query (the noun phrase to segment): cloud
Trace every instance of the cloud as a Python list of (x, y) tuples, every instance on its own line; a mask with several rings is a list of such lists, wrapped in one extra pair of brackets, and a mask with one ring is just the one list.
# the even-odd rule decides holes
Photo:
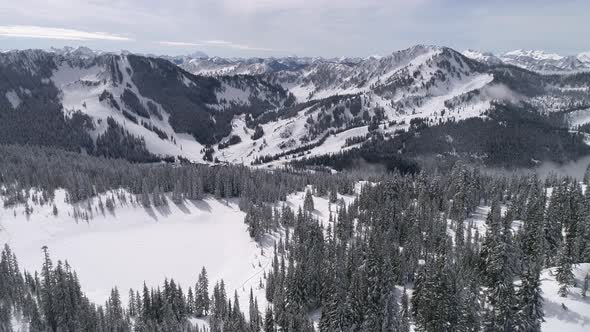
[(203, 43), (209, 46), (218, 47), (224, 47), (243, 50), (262, 51), (276, 51), (275, 49), (265, 48), (248, 45), (230, 42), (231, 41), (219, 40), (206, 40), (208, 41), (203, 41)]
[(265, 48), (248, 45), (237, 43), (232, 42), (224, 40), (207, 40), (203, 41), (194, 42), (178, 41), (157, 41), (156, 43), (166, 46), (185, 47), (215, 47), (235, 49), (241, 50), (252, 51), (264, 51), (269, 52), (276, 51), (275, 49)]
[(200, 46), (204, 46), (204, 44), (198, 43), (187, 42), (177, 41), (158, 41), (157, 43), (162, 45), (169, 46), (187, 47)]
[(385, 8), (403, 9), (412, 7), (424, 3), (428, 0), (365, 0), (361, 1), (355, 0), (219, 0), (226, 11), (239, 15), (248, 15), (260, 13), (280, 11), (303, 11), (310, 12), (344, 10), (380, 9)]
[(25, 38), (50, 39), (63, 40), (71, 40), (82, 41), (97, 40), (120, 41), (130, 41), (130, 38), (114, 34), (103, 32), (90, 32), (72, 29), (36, 26), (15, 25), (11, 26), (0, 26), (0, 36), (8, 37)]

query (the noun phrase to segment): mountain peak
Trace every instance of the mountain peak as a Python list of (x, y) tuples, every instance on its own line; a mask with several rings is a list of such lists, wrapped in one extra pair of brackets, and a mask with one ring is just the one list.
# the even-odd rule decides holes
[(517, 49), (519, 50), (510, 51), (503, 54), (504, 57), (528, 57), (532, 58), (536, 60), (560, 60), (565, 57), (558, 54), (552, 53), (548, 53), (544, 51), (540, 50), (529, 50)]

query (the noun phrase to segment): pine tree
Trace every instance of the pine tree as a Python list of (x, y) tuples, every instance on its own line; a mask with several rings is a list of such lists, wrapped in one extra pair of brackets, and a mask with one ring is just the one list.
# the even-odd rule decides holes
[(55, 292), (54, 288), (53, 275), (53, 265), (49, 255), (47, 246), (43, 246), (42, 248), (44, 255), (44, 261), (42, 269), (42, 276), (43, 282), (41, 290), (41, 306), (45, 316), (48, 326), (53, 332), (57, 332), (58, 327), (58, 323), (55, 311), (54, 296)]
[(312, 195), (310, 190), (307, 190), (305, 194), (304, 202), (303, 205), (303, 209), (307, 212), (313, 212), (315, 208), (314, 207), (314, 203)]
[(187, 297), (187, 311), (189, 315), (193, 315), (195, 312), (195, 301), (192, 289), (193, 288), (189, 287)]
[(513, 285), (514, 275), (514, 265), (511, 241), (511, 220), (507, 218), (502, 228), (499, 203), (494, 201), (487, 220), (488, 227), (481, 255), (484, 274), (484, 280), (487, 287), (487, 300), (488, 304), (484, 318), (484, 329), (487, 331), (511, 331), (515, 323), (515, 315), (514, 308), (516, 304), (515, 294)]
[(197, 317), (205, 316), (209, 314), (210, 304), (208, 289), (209, 285), (207, 274), (205, 267), (203, 267), (199, 275), (197, 284), (195, 286), (195, 313)]
[(330, 189), (329, 198), (329, 202), (333, 204), (337, 202), (338, 201), (337, 192), (337, 191), (334, 187), (331, 191)]
[(574, 276), (572, 270), (573, 266), (572, 265), (571, 256), (568, 254), (567, 245), (564, 245), (560, 248), (557, 260), (556, 279), (560, 287), (559, 286), (558, 294), (562, 297), (567, 297), (568, 293), (569, 287), (573, 285), (574, 281)]
[(540, 274), (542, 263), (542, 246), (543, 241), (542, 224), (545, 201), (538, 184), (533, 184), (531, 188), (526, 209), (526, 218), (524, 224), (522, 244), (523, 264), (522, 262), (521, 285), (517, 293), (518, 301), (518, 307), (517, 320), (515, 325), (516, 331), (539, 332), (544, 315), (543, 310), (543, 300), (540, 279)]
[(269, 307), (267, 307), (265, 315), (264, 326), (263, 331), (266, 332), (276, 332), (274, 322), (272, 309)]
[(258, 311), (257, 304), (254, 298), (252, 288), (250, 288), (249, 307), (249, 323), (250, 331), (254, 332), (258, 332), (260, 328), (259, 317), (260, 313)]

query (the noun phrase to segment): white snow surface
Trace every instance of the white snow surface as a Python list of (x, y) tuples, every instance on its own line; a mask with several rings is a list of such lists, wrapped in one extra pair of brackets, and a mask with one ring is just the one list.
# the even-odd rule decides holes
[[(203, 266), (207, 268), (211, 289), (217, 280), (224, 279), (228, 294), (233, 296), (234, 290), (238, 291), (242, 308), (247, 308), (250, 286), (254, 289), (262, 308), (266, 307), (264, 295), (258, 288), (259, 275), (271, 260), (272, 247), (265, 248), (265, 255), (261, 255), (260, 245), (250, 239), (243, 221), (244, 213), (239, 210), (235, 201), (220, 201), (209, 197), (201, 201), (185, 201), (181, 206), (169, 201), (168, 207), (156, 208), (145, 208), (139, 204), (118, 205), (113, 215), (106, 210), (104, 215), (97, 209), (98, 199), (93, 200), (93, 217), (88, 221), (74, 218), (74, 209), (88, 206), (86, 201), (75, 207), (64, 202), (65, 193), (59, 189), (56, 193), (55, 203), (59, 212), (57, 218), (53, 215), (51, 205), (40, 206), (32, 204), (33, 212), (27, 219), (23, 206), (0, 209), (0, 244), (8, 243), (16, 254), (22, 269), (40, 271), (42, 264), (41, 246), (47, 245), (55, 264), (58, 260), (67, 260), (77, 272), (84, 290), (90, 299), (101, 305), (109, 297), (111, 287), (117, 286), (126, 301), (129, 288), (140, 289), (145, 281), (149, 288), (161, 285), (165, 278), (172, 278), (186, 290), (194, 285)], [(104, 203), (106, 195), (101, 195)]]
[(568, 116), (569, 123), (571, 128), (574, 128), (580, 125), (590, 123), (590, 108), (587, 109), (579, 110), (570, 113)]
[[(542, 324), (542, 331), (547, 332), (560, 332), (564, 331), (573, 332), (584, 332), (590, 330), (590, 291), (585, 299), (581, 294), (583, 282), (585, 275), (590, 273), (590, 263), (574, 264), (575, 287), (571, 287), (567, 299), (558, 295), (559, 285), (555, 279), (555, 268), (545, 269), (541, 275), (541, 281), (542, 295), (544, 299), (543, 308), (545, 316), (545, 320)], [(477, 230), (480, 236), (485, 237), (487, 227), (485, 221), (490, 210), (490, 206), (479, 206), (476, 210), (469, 218), (465, 220), (465, 227), (469, 224), (473, 225), (473, 231)], [(522, 221), (514, 220), (511, 228), (516, 232), (522, 225)], [(454, 239), (455, 232), (450, 226), (447, 233)], [(547, 188), (547, 195), (551, 196), (552, 188)], [(506, 214), (506, 207), (502, 205), (502, 215)], [(449, 227), (452, 222), (449, 219)], [(566, 309), (561, 305), (565, 305)]]
[(578, 60), (589, 65), (590, 65), (590, 52), (582, 52), (577, 55)]
[[(273, 245), (283, 234), (283, 230), (267, 236), (258, 243), (250, 238), (243, 220), (246, 213), (239, 210), (237, 200), (219, 200), (209, 197), (201, 201), (185, 200), (183, 204), (177, 205), (168, 199), (168, 206), (146, 208), (131, 199), (132, 195), (122, 190), (99, 195), (103, 203), (111, 194), (124, 193), (127, 203), (118, 200), (113, 214), (105, 210), (104, 215), (98, 208), (99, 198), (73, 205), (65, 202), (66, 193), (62, 190), (56, 190), (54, 203), (58, 209), (58, 216), (54, 216), (52, 204), (39, 205), (29, 200), (33, 211), (27, 218), (24, 205), (0, 208), (0, 246), (7, 242), (17, 256), (21, 268), (29, 271), (40, 270), (42, 266), (42, 246), (47, 246), (55, 265), (58, 260), (67, 261), (78, 274), (83, 290), (92, 301), (100, 305), (107, 300), (112, 288), (117, 286), (125, 302), (130, 288), (138, 291), (145, 282), (148, 287), (160, 287), (165, 278), (172, 278), (186, 290), (194, 285), (203, 265), (207, 269), (211, 291), (216, 281), (225, 280), (227, 295), (233, 297), (234, 291), (238, 292), (241, 308), (247, 313), (250, 287), (252, 288), (262, 311), (267, 307), (264, 291), (259, 285), (265, 271), (270, 268), (273, 256)], [(330, 212), (337, 217), (337, 204), (331, 204), (325, 197), (314, 197), (314, 217), (327, 224)], [(286, 203), (278, 201), (277, 206), (286, 204), (296, 211), (303, 203), (305, 191), (288, 195)], [(93, 207), (89, 220), (74, 217), (74, 210), (85, 211), (89, 204)], [(338, 195), (346, 204), (350, 204), (356, 196)], [(199, 325), (205, 324), (204, 320), (198, 320)], [(5, 199), (0, 197), (0, 207)]]
[(17, 93), (13, 90), (10, 90), (5, 93), (5, 96), (8, 101), (12, 107), (13, 109), (17, 109), (21, 102), (21, 100)]
[(524, 50), (520, 49), (516, 50), (507, 52), (502, 56), (521, 57), (529, 57), (536, 60), (560, 60), (564, 58), (564, 57), (558, 54), (552, 53), (547, 53), (543, 51), (539, 50)]
[(584, 278), (590, 271), (590, 263), (582, 263), (574, 266), (573, 272), (574, 272), (576, 286), (570, 288), (568, 296), (565, 299), (557, 294), (559, 286), (555, 279), (555, 268), (548, 269), (544, 270), (541, 276), (541, 284), (544, 300), (543, 307), (545, 315), (545, 322), (542, 323), (542, 330), (548, 332), (560, 332), (564, 331), (571, 332), (586, 332), (590, 330), (590, 291), (586, 298), (582, 297), (581, 292)]
[[(96, 65), (88, 68), (74, 67), (67, 62), (61, 63), (53, 73), (51, 79), (61, 91), (61, 99), (66, 114), (70, 115), (76, 111), (80, 111), (93, 119), (96, 129), (90, 133), (94, 140), (107, 129), (107, 118), (111, 117), (133, 135), (144, 138), (148, 150), (157, 155), (182, 156), (190, 160), (201, 160), (201, 151), (203, 146), (190, 135), (184, 134), (176, 134), (168, 121), (169, 115), (163, 107), (154, 101), (142, 96), (125, 68), (131, 68), (126, 57), (122, 56), (118, 61), (123, 75), (123, 83), (115, 87), (109, 80), (109, 74), (104, 67)], [(149, 120), (138, 116), (140, 123), (136, 124), (126, 119), (123, 114), (106, 103), (99, 101), (99, 95), (106, 90), (112, 93), (122, 109), (126, 107), (119, 98), (126, 87), (136, 94), (146, 109), (148, 100), (156, 105), (163, 117), (162, 121), (153, 116)], [(141, 121), (148, 123), (158, 128), (176, 140), (176, 144), (171, 140), (162, 139), (155, 133), (141, 125)]]
[[(139, 289), (145, 281), (149, 288), (160, 286), (165, 278), (174, 278), (185, 290), (194, 284), (202, 266), (207, 266), (211, 289), (217, 280), (224, 279), (228, 296), (237, 291), (242, 308), (247, 308), (249, 291), (251, 286), (262, 310), (268, 305), (259, 282), (272, 261), (272, 245), (284, 234), (282, 230), (265, 238), (260, 244), (250, 239), (243, 221), (244, 213), (238, 209), (236, 200), (225, 201), (208, 197), (201, 201), (186, 201), (179, 206), (168, 200), (168, 206), (161, 208), (145, 208), (137, 203), (132, 203), (130, 194), (125, 193), (128, 204), (118, 202), (114, 214), (98, 211), (98, 198), (75, 205), (65, 203), (65, 191), (57, 190), (55, 202), (59, 212), (57, 217), (52, 214), (52, 205), (41, 206), (29, 201), (34, 210), (28, 218), (22, 206), (0, 208), (0, 246), (7, 242), (17, 255), (21, 268), (31, 271), (40, 269), (42, 264), (41, 246), (47, 245), (55, 264), (58, 259), (67, 260), (77, 272), (83, 288), (91, 300), (101, 304), (107, 299), (112, 287), (117, 286), (125, 301), (129, 288)], [(544, 270), (541, 277), (544, 302), (545, 321), (541, 329), (546, 332), (564, 331), (581, 332), (590, 329), (590, 297), (583, 298), (580, 291), (584, 276), (590, 272), (590, 263), (575, 265), (576, 286), (571, 288), (567, 299), (556, 294), (559, 286), (555, 280), (555, 268)], [(313, 216), (326, 226), (330, 214), (337, 216), (338, 204), (332, 204), (324, 197), (314, 196)], [(482, 206), (465, 222), (473, 224), (481, 236), (485, 235), (485, 219), (490, 207)], [(285, 204), (296, 210), (304, 202), (305, 191), (288, 195), (286, 203), (277, 202), (276, 207)], [(89, 221), (73, 218), (75, 208), (82, 211), (90, 202), (93, 212)], [(27, 329), (17, 317), (13, 317), (13, 325), (22, 331)], [(346, 204), (350, 204), (357, 196), (337, 195)], [(192, 319), (193, 324), (207, 325), (207, 319)], [(317, 321), (321, 315), (319, 311), (309, 316)], [(355, 191), (359, 193), (362, 185), (371, 183), (358, 183)], [(516, 220), (512, 229), (518, 229), (522, 223)], [(100, 195), (103, 201), (111, 193)], [(449, 233), (453, 238), (454, 232), (449, 228)]]

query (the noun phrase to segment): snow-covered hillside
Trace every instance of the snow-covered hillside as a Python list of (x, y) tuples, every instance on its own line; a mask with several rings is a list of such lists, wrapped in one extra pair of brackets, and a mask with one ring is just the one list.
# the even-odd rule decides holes
[[(368, 132), (380, 132), (387, 137), (407, 128), (413, 119), (435, 124), (485, 116), (494, 102), (530, 102), (540, 113), (569, 112), (574, 108), (585, 109), (590, 105), (590, 83), (583, 77), (547, 76), (505, 65), (507, 58), (560, 62), (569, 61), (564, 57), (537, 52), (514, 51), (498, 57), (490, 53), (467, 51), (462, 54), (446, 47), (417, 45), (383, 56), (332, 59), (287, 57), (283, 58), (227, 59), (202, 55), (169, 58), (140, 56), (126, 52), (120, 54), (106, 53), (83, 48), (66, 48), (47, 52), (38, 50), (12, 51), (0, 54), (0, 70), (13, 79), (0, 87), (0, 108), (15, 111), (7, 114), (18, 124), (18, 110), (24, 107), (40, 113), (45, 106), (31, 103), (36, 95), (47, 94), (56, 107), (56, 114), (63, 110), (71, 124), (64, 125), (63, 132), (50, 133), (60, 138), (73, 131), (67, 125), (91, 134), (75, 149), (88, 151), (94, 141), (97, 155), (125, 159), (135, 145), (145, 145), (145, 150), (155, 156), (181, 157), (194, 161), (222, 161), (247, 164), (271, 156), (274, 163), (284, 163), (287, 159), (336, 152), (361, 143)], [(119, 131), (138, 139), (121, 138)], [(577, 61), (583, 63), (587, 57), (582, 53)], [(133, 161), (151, 160), (142, 155)], [(106, 135), (99, 148), (96, 140)], [(50, 132), (55, 126), (35, 133)]]
[(27, 101), (42, 96), (60, 107), (67, 118), (83, 119), (81, 125), (79, 120), (72, 120), (75, 126), (79, 126), (89, 133), (94, 142), (110, 128), (109, 118), (127, 133), (143, 140), (148, 151), (157, 156), (179, 156), (196, 161), (202, 161), (203, 145), (215, 143), (219, 136), (224, 136), (228, 125), (234, 113), (251, 113), (255, 115), (284, 105), (287, 95), (280, 87), (254, 77), (232, 77), (206, 78), (193, 76), (166, 60), (136, 55), (126, 52), (118, 54), (95, 51), (83, 47), (65, 49), (13, 51), (0, 54), (0, 72), (11, 79), (0, 87), (0, 108), (15, 110), (25, 106), (31, 113), (44, 111), (40, 107)]
[[(70, 115), (74, 112), (79, 111), (91, 117), (95, 124), (90, 134), (95, 139), (108, 129), (107, 118), (112, 118), (133, 135), (144, 138), (148, 151), (158, 155), (178, 155), (191, 159), (196, 159), (203, 147), (192, 135), (176, 134), (169, 121), (170, 114), (157, 102), (149, 98), (142, 96), (132, 79), (132, 70), (127, 58), (123, 57), (113, 57), (114, 66), (120, 70), (122, 80), (118, 84), (111, 76), (111, 67), (98, 63), (87, 67), (68, 61), (62, 61), (52, 73), (51, 80), (61, 92), (61, 101), (66, 115)], [(152, 104), (155, 109), (148, 117), (139, 117), (139, 121), (133, 121), (131, 116), (135, 117), (136, 112), (119, 100), (126, 91), (130, 91), (137, 96), (141, 104), (147, 110)], [(167, 135), (169, 139), (163, 139), (157, 132), (162, 132)], [(111, 97), (104, 98), (106, 90)], [(153, 116), (157, 113), (161, 116)], [(156, 130), (147, 128), (158, 128)], [(188, 78), (183, 77), (188, 82)]]
[[(103, 303), (108, 297), (112, 287), (117, 286), (125, 299), (128, 288), (138, 289), (145, 282), (148, 287), (157, 287), (166, 278), (171, 278), (184, 287), (193, 285), (202, 266), (206, 267), (212, 284), (222, 278), (230, 295), (237, 291), (241, 308), (247, 308), (250, 288), (254, 290), (260, 308), (266, 308), (263, 276), (269, 271), (273, 257), (273, 246), (284, 234), (284, 229), (266, 236), (258, 243), (250, 238), (244, 220), (245, 214), (239, 210), (237, 200), (218, 200), (210, 196), (200, 201), (184, 200), (182, 204), (176, 204), (168, 198), (166, 206), (145, 208), (133, 196), (123, 190), (110, 192), (74, 205), (67, 204), (64, 190), (57, 190), (53, 204), (40, 205), (31, 198), (26, 205), (0, 207), (0, 245), (8, 243), (18, 256), (20, 266), (28, 271), (40, 270), (42, 261), (41, 246), (48, 246), (53, 259), (67, 260), (76, 271), (81, 281), (83, 290), (95, 303)], [(544, 269), (541, 278), (541, 287), (543, 291), (545, 320), (542, 324), (542, 331), (586, 331), (590, 325), (590, 299), (581, 296), (584, 277), (590, 272), (590, 262), (573, 267), (577, 285), (571, 288), (567, 298), (560, 297), (557, 292), (559, 287), (555, 279), (555, 269)], [(327, 198), (314, 196), (314, 208), (312, 215), (327, 228), (330, 214), (336, 219), (339, 205), (330, 203)], [(489, 206), (481, 206), (465, 221), (481, 235), (486, 233), (486, 217), (490, 210)], [(276, 207), (286, 205), (295, 210), (304, 204), (305, 192), (297, 192), (287, 196), (286, 203), (277, 202)], [(101, 208), (108, 197), (114, 199), (116, 207), (113, 212)], [(338, 195), (338, 199), (348, 205), (354, 201), (354, 195)], [(453, 224), (449, 219), (448, 235), (454, 237)], [(320, 313), (310, 313), (317, 326)], [(514, 221), (513, 230), (521, 229), (521, 221)], [(206, 325), (208, 321), (192, 319), (195, 324)], [(356, 194), (366, 182), (361, 182), (356, 185)], [(412, 289), (407, 291), (411, 299)]]
[[(77, 270), (84, 290), (92, 301), (103, 303), (108, 297), (112, 287), (117, 286), (125, 296), (129, 288), (137, 289), (145, 283), (149, 286), (157, 286), (166, 278), (172, 278), (186, 288), (194, 284), (202, 266), (206, 267), (212, 283), (223, 278), (231, 295), (237, 289), (244, 306), (248, 305), (248, 294), (251, 286), (257, 292), (259, 277), (270, 261), (272, 253), (272, 243), (270, 239), (262, 247), (251, 239), (243, 222), (244, 214), (238, 208), (235, 201), (221, 201), (210, 198), (199, 201), (185, 201), (180, 206), (171, 202), (164, 208), (145, 208), (137, 202), (131, 202), (132, 196), (123, 191), (114, 193), (115, 198), (125, 194), (126, 204), (118, 198), (115, 211), (102, 213), (99, 207), (99, 198), (73, 206), (64, 202), (65, 192), (57, 191), (55, 200), (58, 216), (54, 216), (52, 205), (38, 206), (31, 201), (32, 212), (27, 217), (24, 206), (0, 209), (0, 242), (9, 244), (18, 255), (21, 266), (29, 271), (40, 270), (42, 262), (41, 247), (47, 245), (54, 260), (66, 260)], [(92, 205), (92, 213), (87, 221), (80, 213), (87, 213), (88, 204)], [(105, 201), (110, 194), (100, 195), (100, 200)], [(261, 302), (264, 298), (263, 293), (256, 292)]]
[[(590, 292), (586, 298), (582, 296), (584, 281), (585, 276), (590, 273), (590, 262), (574, 265), (573, 271), (575, 278), (575, 286), (570, 288), (568, 297), (561, 297), (558, 293), (559, 285), (555, 278), (556, 272), (556, 268), (544, 269), (541, 274), (541, 283), (542, 295), (544, 299), (543, 304), (544, 317), (545, 321), (542, 324), (542, 331), (547, 332), (565, 331), (578, 332), (588, 331), (590, 328)], [(486, 219), (490, 210), (490, 206), (480, 206), (465, 222), (473, 227), (474, 236), (476, 230), (481, 236), (487, 233)], [(513, 232), (517, 232), (522, 226), (522, 221), (516, 219), (512, 225)], [(451, 220), (449, 220), (448, 234), (454, 239), (454, 232), (451, 225)], [(502, 214), (505, 215), (506, 207), (502, 206)], [(552, 190), (550, 187), (548, 191), (549, 197)]]
[[(117, 286), (126, 302), (129, 288), (136, 290), (145, 284), (149, 287), (158, 287), (165, 278), (174, 280), (185, 288), (194, 285), (203, 265), (207, 270), (212, 291), (215, 282), (223, 279), (230, 296), (237, 290), (241, 308), (248, 308), (249, 292), (252, 287), (261, 309), (268, 307), (264, 292), (264, 275), (273, 259), (273, 245), (285, 234), (283, 230), (266, 236), (258, 243), (250, 238), (244, 219), (245, 213), (239, 210), (237, 200), (219, 200), (209, 197), (201, 201), (184, 200), (182, 204), (174, 204), (169, 197), (167, 206), (145, 208), (130, 194), (123, 190), (106, 193), (87, 201), (73, 205), (66, 203), (66, 194), (62, 189), (55, 192), (54, 204), (39, 205), (31, 198), (26, 206), (22, 205), (0, 208), (0, 245), (8, 244), (18, 256), (20, 267), (28, 271), (41, 270), (43, 259), (41, 248), (47, 246), (53, 259), (67, 261), (76, 271), (81, 281), (82, 289), (92, 301), (100, 305), (107, 300), (113, 287)], [(315, 209), (312, 213), (315, 218), (327, 224), (330, 213), (337, 217), (337, 206), (328, 202), (325, 197), (314, 197)], [(305, 192), (298, 192), (288, 196), (286, 202), (276, 203), (277, 208), (285, 204), (296, 211), (303, 203)], [(108, 197), (114, 199), (116, 205), (113, 213), (103, 207)], [(355, 197), (338, 195), (346, 204), (350, 204)]]
[(557, 294), (559, 286), (555, 278), (555, 268), (543, 270), (541, 277), (541, 286), (543, 291), (545, 320), (542, 325), (543, 332), (557, 332), (561, 331), (576, 332), (584, 332), (590, 330), (590, 293), (587, 298), (582, 296), (582, 288), (585, 276), (590, 273), (590, 263), (575, 265), (573, 270), (576, 286), (571, 288), (567, 298), (562, 297)]
[(259, 124), (265, 133), (262, 139), (250, 139), (254, 130), (246, 127), (244, 119), (234, 119), (232, 134), (241, 138), (239, 143), (218, 151), (217, 157), (228, 162), (249, 163), (259, 157), (282, 154), (289, 158), (297, 158), (299, 153), (288, 153), (301, 146), (312, 146), (308, 149), (310, 156), (335, 152), (349, 148), (345, 139), (366, 135), (371, 121), (383, 124), (377, 128), (385, 134), (391, 134), (400, 129), (406, 129), (412, 119), (421, 118), (436, 123), (482, 116), (489, 109), (493, 100), (502, 99), (506, 94), (500, 93), (505, 87), (494, 83), (494, 75), (478, 69), (478, 64), (447, 48), (418, 46), (398, 52), (386, 57), (370, 58), (356, 64), (330, 63), (316, 62), (295, 75), (291, 72), (278, 72), (270, 79), (279, 82), (299, 100), (307, 102), (308, 107), (303, 107), (296, 113)]

